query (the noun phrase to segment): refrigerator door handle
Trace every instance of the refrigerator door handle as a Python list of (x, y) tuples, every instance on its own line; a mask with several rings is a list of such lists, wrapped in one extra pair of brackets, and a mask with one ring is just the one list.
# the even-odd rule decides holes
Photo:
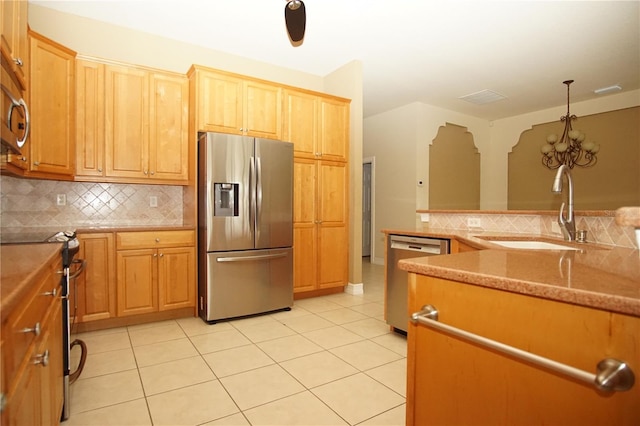
[(262, 174), (261, 161), (260, 157), (256, 157), (256, 208), (255, 212), (256, 216), (255, 225), (255, 233), (256, 241), (259, 241), (260, 231), (261, 218), (262, 206)]
[[(256, 184), (256, 170), (255, 162), (256, 160), (254, 156), (250, 156), (249, 179), (249, 199), (250, 203), (249, 216), (249, 221), (251, 225), (255, 231), (255, 226), (256, 216), (255, 218), (256, 200), (255, 190)], [(254, 245), (255, 243), (255, 235), (254, 237)]]
[(279, 253), (275, 254), (263, 255), (252, 256), (230, 257), (220, 257), (216, 259), (216, 262), (241, 262), (246, 261), (265, 260), (286, 257), (288, 253)]

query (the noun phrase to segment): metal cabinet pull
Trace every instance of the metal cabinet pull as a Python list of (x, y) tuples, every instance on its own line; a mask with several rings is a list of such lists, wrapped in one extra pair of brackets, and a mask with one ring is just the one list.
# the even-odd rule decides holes
[(221, 257), (216, 259), (216, 262), (246, 262), (260, 260), (266, 260), (279, 258), (286, 257), (288, 253), (276, 253), (278, 254), (259, 255), (253, 256), (231, 257)]
[(21, 67), (23, 66), (23, 62), (21, 58), (15, 58), (14, 61), (15, 64)]
[(29, 333), (33, 333), (36, 335), (34, 336), (39, 336), (41, 332), (41, 327), (39, 322), (37, 322), (32, 329), (27, 327), (20, 330), (21, 333), (25, 333), (25, 334)]
[(414, 324), (418, 323), (433, 329), (438, 330), (470, 342), (475, 343), (520, 359), (567, 376), (593, 386), (598, 390), (607, 392), (624, 391), (629, 390), (633, 387), (635, 379), (634, 373), (626, 362), (610, 358), (604, 359), (598, 363), (596, 375), (571, 366), (498, 342), (443, 323), (439, 322), (437, 309), (431, 305), (424, 305), (421, 311), (413, 313), (410, 318)]
[(44, 367), (48, 366), (49, 362), (49, 350), (44, 350), (46, 351), (42, 354), (38, 354), (34, 356), (33, 360), (33, 364), (36, 365), (40, 364)]
[(44, 296), (51, 296), (55, 298), (57, 294), (57, 288), (55, 288), (51, 290), (52, 291), (42, 293), (41, 295)]

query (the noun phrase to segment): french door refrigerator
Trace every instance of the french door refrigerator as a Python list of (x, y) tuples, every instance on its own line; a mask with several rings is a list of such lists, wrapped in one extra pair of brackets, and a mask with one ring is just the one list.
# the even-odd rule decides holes
[(244, 136), (200, 132), (198, 144), (198, 269), (198, 310), (201, 318), (209, 322), (291, 308), (293, 301), (293, 143)]

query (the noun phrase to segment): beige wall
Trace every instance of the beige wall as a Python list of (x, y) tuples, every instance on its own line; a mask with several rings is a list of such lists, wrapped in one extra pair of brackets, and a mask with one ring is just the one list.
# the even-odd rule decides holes
[(476, 210), (480, 208), (480, 155), (474, 143), (473, 135), (464, 127), (448, 123), (444, 126), (441, 126), (436, 137), (430, 147), (429, 154), (430, 158), (429, 165), (429, 209), (449, 210), (453, 209), (462, 210)]
[[(640, 206), (640, 106), (597, 114), (581, 116), (573, 122), (573, 128), (586, 134), (586, 141), (600, 142), (601, 148), (596, 165), (588, 168), (574, 167), (571, 173), (574, 186), (574, 198), (575, 208), (579, 210), (614, 210), (622, 206)], [(525, 210), (556, 210), (565, 198), (551, 193), (551, 185), (556, 172), (545, 167), (541, 163), (540, 147), (548, 135), (554, 133), (561, 136), (565, 123), (555, 122), (537, 125), (522, 133), (518, 143), (509, 155), (508, 180), (508, 209)]]
[[(439, 127), (450, 123), (466, 127), (472, 135), (481, 157), (480, 195), (480, 210), (507, 210), (508, 180), (508, 155), (523, 133), (536, 124), (557, 121), (566, 113), (566, 105), (503, 119), (491, 122), (421, 103), (414, 103), (364, 119), (364, 157), (374, 157), (376, 166), (375, 220), (373, 224), (372, 259), (381, 264), (384, 258), (384, 239), (381, 229), (412, 229), (422, 226), (416, 222), (415, 210), (429, 210), (429, 146), (437, 134)], [(640, 105), (640, 90), (635, 90), (579, 103), (571, 104), (571, 113), (581, 116), (632, 107)], [(424, 181), (423, 187), (418, 186), (418, 181)]]
[(70, 48), (83, 55), (119, 61), (182, 73), (186, 73), (192, 64), (197, 64), (289, 85), (322, 92), (325, 83), (323, 77), (271, 65), (181, 42), (61, 12), (29, 3), (29, 24), (32, 29)]
[[(422, 226), (416, 222), (416, 209), (429, 209), (429, 147), (437, 135), (440, 127), (450, 123), (466, 127), (473, 136), (474, 142), (481, 155), (481, 167), (485, 167), (484, 152), (489, 151), (489, 123), (484, 120), (421, 103), (414, 103), (364, 119), (364, 146), (363, 157), (375, 157), (375, 219), (372, 225), (372, 261), (382, 264), (384, 260), (384, 236), (381, 229), (412, 229)], [(482, 196), (484, 176), (481, 176), (481, 198)]]
[(331, 94), (352, 100), (351, 108), (350, 158), (352, 166), (350, 172), (350, 234), (349, 238), (350, 254), (349, 281), (353, 283), (361, 283), (361, 229), (362, 101), (362, 67), (360, 62), (354, 61), (325, 76), (317, 76), (240, 57), (116, 26), (34, 5), (29, 3), (29, 24), (32, 29), (86, 56), (91, 56), (183, 73), (185, 73), (193, 63), (292, 86)]
[[(491, 186), (491, 191), (483, 192), (481, 203), (483, 209), (496, 210), (506, 210), (508, 194), (508, 155), (517, 143), (522, 133), (541, 123), (559, 122), (561, 116), (566, 115), (566, 105), (494, 121), (491, 125), (491, 143), (492, 147), (491, 162), (491, 167), (495, 176)], [(579, 117), (593, 114), (640, 106), (640, 90), (635, 90), (582, 102), (571, 103), (571, 113)], [(603, 145), (606, 141), (600, 140), (601, 151), (606, 151)], [(484, 172), (484, 162), (481, 170)]]

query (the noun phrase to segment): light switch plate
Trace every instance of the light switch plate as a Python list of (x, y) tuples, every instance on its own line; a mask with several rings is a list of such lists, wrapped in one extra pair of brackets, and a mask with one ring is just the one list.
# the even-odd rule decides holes
[(149, 206), (152, 207), (157, 207), (158, 205), (157, 196), (150, 196), (149, 201)]

